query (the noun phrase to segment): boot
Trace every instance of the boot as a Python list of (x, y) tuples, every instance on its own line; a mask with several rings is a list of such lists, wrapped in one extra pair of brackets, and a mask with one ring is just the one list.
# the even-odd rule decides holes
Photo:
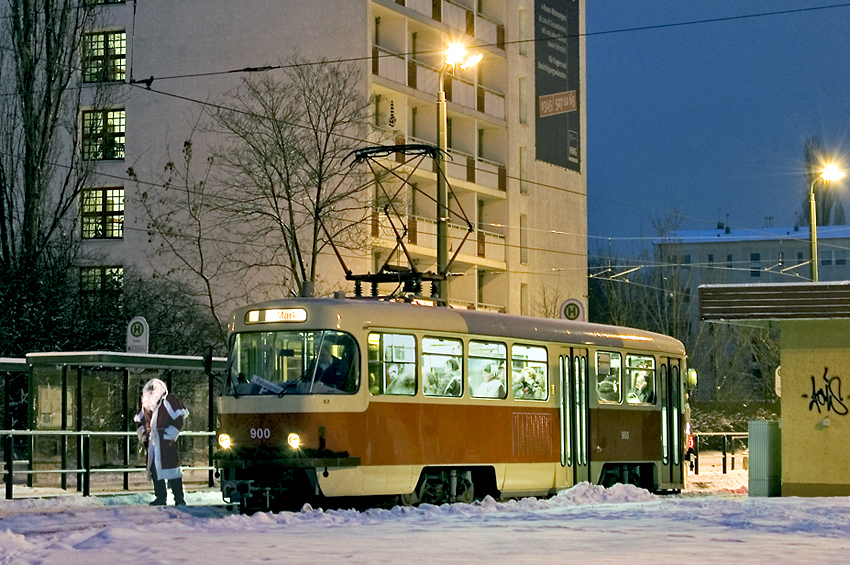
[(167, 495), (166, 484), (164, 480), (153, 480), (154, 488), (155, 500), (148, 504), (152, 506), (165, 506), (167, 502)]
[(186, 504), (184, 497), (182, 482), (182, 477), (177, 479), (171, 480), (169, 482), (169, 486), (173, 494), (176, 506), (185, 506)]

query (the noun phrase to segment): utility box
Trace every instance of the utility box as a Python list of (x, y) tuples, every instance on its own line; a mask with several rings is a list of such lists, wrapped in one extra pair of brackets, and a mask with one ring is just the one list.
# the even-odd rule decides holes
[(748, 425), (749, 465), (749, 482), (748, 486), (749, 496), (766, 497), (776, 497), (781, 496), (781, 434), (780, 421), (750, 421)]

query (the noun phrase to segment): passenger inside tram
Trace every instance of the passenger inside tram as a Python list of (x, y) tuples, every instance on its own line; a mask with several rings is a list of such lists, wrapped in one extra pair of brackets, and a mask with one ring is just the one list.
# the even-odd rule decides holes
[(496, 398), (505, 398), (505, 370), (504, 365), (494, 362), (485, 366), (482, 372), (482, 381), (476, 390), (475, 396), (479, 397)]
[(405, 371), (401, 371), (397, 364), (389, 364), (386, 368), (386, 393), (393, 395), (413, 395), (415, 392), (415, 380), (411, 372)]

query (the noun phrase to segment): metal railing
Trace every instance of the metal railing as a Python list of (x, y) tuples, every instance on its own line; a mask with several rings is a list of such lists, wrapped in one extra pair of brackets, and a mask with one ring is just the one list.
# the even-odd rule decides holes
[(693, 434), (694, 440), (694, 474), (699, 475), (699, 465), (701, 442), (701, 438), (712, 437), (722, 437), (722, 447), (721, 451), (722, 467), (722, 474), (727, 474), (728, 470), (728, 462), (731, 461), (731, 470), (735, 471), (735, 457), (736, 453), (735, 446), (735, 440), (748, 439), (748, 433), (716, 432), (702, 432)]
[[(5, 481), (6, 499), (13, 499), (14, 475), (25, 475), (29, 478), (41, 474), (60, 474), (64, 477), (77, 474), (77, 490), (82, 490), (82, 495), (88, 497), (91, 493), (91, 479), (93, 474), (108, 473), (123, 473), (123, 490), (129, 490), (129, 473), (147, 472), (146, 467), (133, 466), (129, 464), (130, 440), (137, 437), (136, 431), (74, 431), (52, 430), (0, 430), (0, 435), (3, 439), (4, 459), (4, 470), (0, 472)], [(65, 439), (69, 437), (77, 438), (78, 461), (75, 468), (43, 469), (33, 469), (32, 455), (26, 462), (28, 466), (27, 470), (14, 471), (14, 464), (22, 462), (14, 458), (14, 437), (57, 437)], [(123, 437), (124, 466), (94, 467), (91, 462), (91, 437)], [(209, 471), (208, 484), (213, 487), (212, 440), (215, 436), (215, 432), (205, 431), (186, 431), (180, 433), (180, 437), (208, 437), (208, 464), (204, 466), (182, 466), (183, 471)], [(62, 463), (59, 467), (67, 467), (67, 458), (63, 451)], [(64, 479), (62, 488), (66, 490)], [(28, 451), (33, 452), (32, 445)]]

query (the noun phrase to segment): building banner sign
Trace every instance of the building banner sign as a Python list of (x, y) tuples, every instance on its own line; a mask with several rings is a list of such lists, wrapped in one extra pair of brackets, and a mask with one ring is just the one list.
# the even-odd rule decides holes
[(579, 13), (579, 2), (575, 0), (535, 0), (535, 80), (536, 112), (536, 159), (572, 170), (581, 171), (581, 163), (579, 96), (580, 92)]

